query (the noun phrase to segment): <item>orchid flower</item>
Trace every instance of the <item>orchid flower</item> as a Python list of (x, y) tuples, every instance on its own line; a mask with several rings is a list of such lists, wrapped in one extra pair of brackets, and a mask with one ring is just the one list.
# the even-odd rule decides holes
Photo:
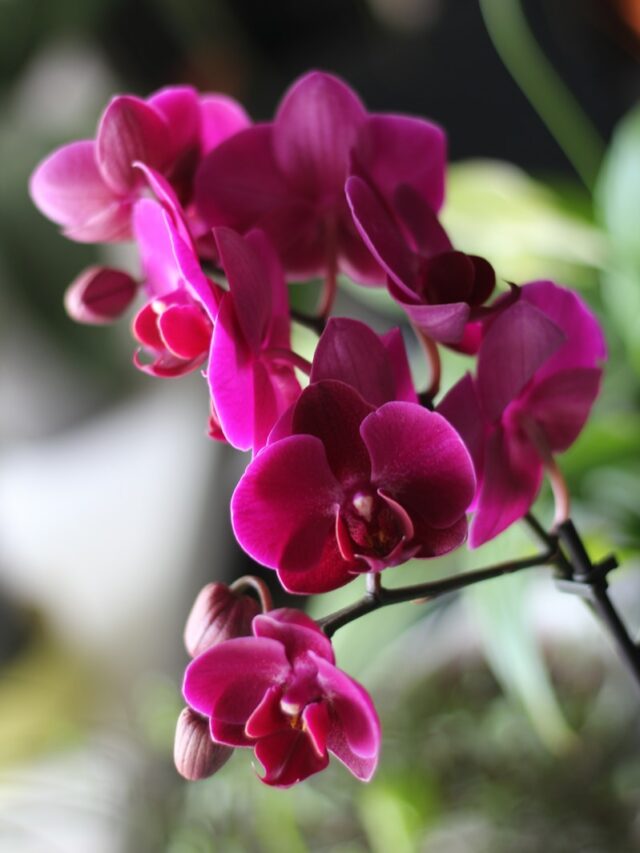
[(216, 422), (229, 442), (238, 449), (258, 451), (265, 443), (274, 424), (300, 393), (300, 385), (295, 375), (294, 365), (306, 364), (290, 350), (290, 323), (286, 285), (278, 259), (263, 233), (255, 230), (244, 238), (229, 228), (217, 228), (214, 232), (221, 264), (229, 281), (229, 291), (222, 296), (211, 343), (209, 365), (207, 373)]
[(462, 435), (473, 458), (478, 480), (478, 493), (474, 504), (475, 512), (470, 532), (470, 546), (476, 547), (495, 537), (530, 509), (540, 488), (544, 469), (553, 465), (553, 454), (567, 450), (580, 434), (599, 391), (606, 346), (598, 321), (578, 296), (550, 281), (538, 281), (523, 286), (517, 301), (490, 321), (479, 351), (476, 377), (467, 374), (444, 398), (438, 409)]
[(387, 275), (390, 295), (401, 305), (416, 328), (438, 342), (450, 345), (461, 345), (464, 350), (472, 349), (473, 330), (468, 327), (469, 322), (476, 319), (479, 307), (490, 297), (495, 285), (495, 275), (490, 264), (482, 258), (455, 251), (435, 212), (412, 187), (403, 184), (396, 189), (391, 209), (362, 177), (354, 176), (347, 181), (346, 193), (356, 226), (364, 241)]
[(358, 173), (364, 170), (381, 194), (390, 200), (397, 185), (410, 184), (435, 211), (442, 205), (444, 189), (445, 139), (442, 130), (430, 122), (405, 116), (368, 114), (355, 93), (338, 78), (316, 70), (297, 80), (285, 95), (272, 122), (248, 128), (219, 146), (206, 157), (196, 177), (196, 203), (202, 219), (212, 226), (226, 225), (243, 233), (257, 226), (265, 231), (279, 254), (288, 278), (324, 275), (333, 280), (338, 270), (365, 284), (383, 284), (384, 274), (357, 232), (344, 196), (344, 183), (357, 165)]
[(164, 88), (145, 100), (131, 95), (116, 96), (110, 103), (100, 119), (95, 140), (81, 140), (63, 146), (55, 151), (40, 164), (32, 176), (30, 186), (32, 199), (41, 212), (60, 226), (67, 237), (82, 242), (109, 242), (130, 239), (133, 204), (139, 199), (146, 184), (136, 165), (140, 163), (166, 177), (185, 205), (191, 202), (195, 169), (203, 156), (224, 140), (249, 124), (249, 120), (241, 106), (227, 96), (213, 95), (200, 96), (190, 86)]
[(134, 362), (138, 368), (152, 375), (164, 377), (178, 376), (193, 370), (202, 365), (208, 356), (213, 328), (222, 292), (221, 288), (204, 275), (179, 207), (170, 205), (167, 195), (163, 204), (153, 199), (142, 199), (136, 203), (133, 215), (134, 228), (140, 252), (143, 272), (143, 286), (149, 301), (138, 311), (133, 323), (133, 333), (145, 351), (154, 357), (150, 364), (143, 361), (139, 351), (134, 357)]
[(277, 571), (280, 582), (289, 591), (299, 593), (325, 592), (349, 582), (358, 574), (401, 564), (413, 557), (432, 557), (451, 551), (465, 540), (467, 529), (465, 513), (476, 490), (472, 464), (462, 440), (444, 418), (410, 402), (390, 401), (376, 409), (351, 387), (333, 379), (308, 385), (284, 420), (287, 428), (275, 427), (269, 442), (250, 464), (234, 492), (231, 506), (234, 531), (239, 544), (258, 562)]
[(263, 783), (277, 787), (288, 787), (326, 768), (331, 752), (359, 779), (367, 782), (375, 772), (380, 744), (380, 724), (370, 697), (360, 685), (336, 667), (331, 643), (314, 621), (300, 611), (284, 608), (256, 616), (252, 622), (253, 636), (229, 640), (213, 647), (191, 662), (185, 673), (184, 696), (190, 708), (210, 719), (210, 735), (216, 743), (228, 746), (252, 748), (264, 770)]

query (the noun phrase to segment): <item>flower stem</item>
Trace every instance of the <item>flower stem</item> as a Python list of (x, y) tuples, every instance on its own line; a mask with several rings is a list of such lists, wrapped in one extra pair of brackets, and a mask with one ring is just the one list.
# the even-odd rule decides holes
[(604, 152), (604, 145), (592, 123), (574, 96), (548, 60), (532, 34), (522, 7), (521, 0), (479, 0), (480, 9), (487, 31), (496, 51), (511, 75), (560, 147), (588, 190), (593, 190)]
[(277, 348), (273, 347), (264, 350), (262, 355), (275, 361), (289, 363), (307, 375), (310, 375), (312, 365), (308, 360), (291, 350), (284, 348)]
[(291, 308), (291, 316), (292, 320), (303, 326), (308, 328), (315, 332), (319, 337), (322, 333), (326, 325), (326, 320), (322, 317), (308, 315)]
[[(480, 582), (536, 566), (555, 564), (559, 557), (558, 547), (554, 546), (539, 554), (523, 559), (510, 561), (444, 578), (440, 580), (394, 589), (389, 589), (382, 587), (380, 580), (371, 582), (365, 595), (353, 604), (319, 620), (319, 624), (326, 635), (330, 637), (340, 628), (356, 619), (382, 607), (394, 604), (435, 598)], [(380, 579), (379, 574), (367, 576), (376, 578)]]
[(265, 582), (254, 576), (246, 575), (239, 578), (230, 585), (230, 589), (235, 593), (242, 593), (249, 589), (253, 590), (258, 596), (263, 614), (269, 611), (273, 608), (273, 603), (270, 591)]

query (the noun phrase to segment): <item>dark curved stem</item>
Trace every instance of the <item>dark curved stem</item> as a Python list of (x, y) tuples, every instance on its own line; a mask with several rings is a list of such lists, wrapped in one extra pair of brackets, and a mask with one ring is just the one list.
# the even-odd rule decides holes
[(314, 316), (305, 314), (295, 309), (291, 309), (291, 318), (297, 323), (310, 329), (320, 336), (324, 330), (326, 323), (325, 317), (319, 316)]
[(444, 578), (440, 580), (394, 589), (387, 589), (378, 584), (370, 588), (364, 596), (353, 604), (325, 617), (318, 622), (325, 634), (330, 637), (341, 627), (368, 613), (388, 605), (412, 601), (427, 601), (477, 583), (537, 566), (554, 564), (559, 556), (558, 548), (554, 547), (531, 557), (510, 561)]

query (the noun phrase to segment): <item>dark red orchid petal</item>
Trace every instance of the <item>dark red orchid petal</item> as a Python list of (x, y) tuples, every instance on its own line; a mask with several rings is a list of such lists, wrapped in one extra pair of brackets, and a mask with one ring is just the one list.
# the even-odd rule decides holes
[(64, 299), (65, 309), (74, 320), (81, 323), (99, 325), (111, 323), (118, 319), (132, 303), (138, 291), (138, 284), (127, 272), (107, 267), (90, 267), (82, 272), (67, 289)]

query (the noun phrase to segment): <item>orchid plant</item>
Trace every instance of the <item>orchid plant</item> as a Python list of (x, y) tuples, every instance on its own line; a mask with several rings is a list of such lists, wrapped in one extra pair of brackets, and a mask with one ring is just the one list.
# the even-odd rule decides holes
[[(491, 300), (498, 285), (491, 261), (457, 249), (437, 217), (445, 196), (445, 132), (430, 121), (393, 114), (369, 114), (354, 91), (333, 75), (313, 71), (292, 84), (271, 122), (253, 124), (240, 104), (222, 95), (200, 95), (189, 87), (169, 87), (144, 100), (128, 95), (114, 97), (99, 121), (96, 139), (65, 144), (37, 167), (30, 182), (33, 202), (74, 241), (105, 242), (134, 239), (139, 249), (141, 278), (105, 266), (86, 269), (68, 289), (65, 302), (72, 319), (89, 324), (113, 323), (138, 302), (132, 325), (135, 367), (154, 377), (176, 377), (198, 369), (206, 380), (210, 403), (209, 436), (252, 455), (231, 499), (232, 530), (244, 551), (274, 572), (285, 591), (300, 595), (317, 595), (366, 577), (366, 595), (317, 623), (295, 607), (272, 610), (269, 590), (258, 578), (244, 577), (230, 587), (212, 582), (200, 593), (187, 623), (185, 641), (190, 656), (175, 747), (176, 768), (189, 780), (217, 772), (235, 748), (253, 748), (267, 784), (285, 788), (326, 768), (331, 753), (359, 779), (371, 779), (380, 747), (380, 726), (373, 702), (362, 686), (336, 667), (330, 636), (341, 626), (382, 605), (429, 598), (508, 572), (542, 564), (554, 564), (566, 582), (604, 575), (611, 565), (591, 566), (569, 518), (569, 497), (555, 457), (577, 440), (598, 394), (607, 350), (598, 321), (578, 295), (551, 280), (508, 285)], [(414, 559), (424, 560), (487, 542), (525, 517), (545, 547), (539, 555), (416, 586), (384, 588), (381, 574)], [(431, 374), (425, 391), (415, 389), (402, 334), (398, 327), (380, 335), (360, 320), (332, 316), (339, 273), (364, 287), (388, 288), (423, 347)], [(316, 313), (308, 316), (290, 310), (287, 285), (319, 276), (325, 281)], [(440, 398), (440, 346), (468, 356), (471, 369)], [(556, 502), (555, 528), (547, 533), (529, 513), (547, 472)], [(292, 347), (292, 322), (307, 325), (318, 337), (311, 362)]]

